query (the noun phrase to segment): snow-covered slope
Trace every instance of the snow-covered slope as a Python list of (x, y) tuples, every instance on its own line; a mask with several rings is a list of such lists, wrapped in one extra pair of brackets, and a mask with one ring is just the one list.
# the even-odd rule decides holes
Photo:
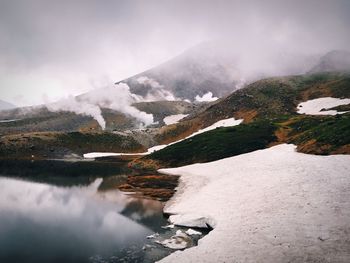
[(179, 121), (189, 115), (187, 114), (175, 114), (177, 115), (172, 115), (168, 116), (163, 119), (164, 123), (167, 125), (173, 124), (179, 122)]
[(345, 105), (350, 104), (350, 99), (343, 99), (328, 97), (323, 97), (325, 98), (320, 98), (306, 101), (299, 104), (297, 108), (299, 114), (318, 115), (333, 115), (347, 113), (345, 112), (339, 112), (335, 110), (328, 110), (324, 111), (323, 109), (328, 109), (342, 105)]
[(324, 156), (308, 155), (295, 152), (295, 146), (283, 144), (271, 148), (203, 164), (196, 164), (178, 168), (159, 170), (163, 173), (181, 175), (179, 188), (174, 197), (166, 205), (165, 212), (172, 214), (170, 221), (175, 224), (191, 226), (204, 226), (206, 222), (215, 228), (199, 242), (199, 246), (183, 251), (178, 251), (165, 258), (160, 262), (318, 262), (350, 262), (349, 236), (350, 222), (350, 155)]

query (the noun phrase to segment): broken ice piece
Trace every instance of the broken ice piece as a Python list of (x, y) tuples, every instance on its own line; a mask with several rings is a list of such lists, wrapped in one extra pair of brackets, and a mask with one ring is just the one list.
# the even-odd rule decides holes
[(147, 244), (143, 246), (142, 249), (143, 250), (152, 249), (150, 248), (154, 248), (156, 247), (148, 244)]
[(168, 248), (177, 250), (180, 249), (184, 249), (190, 246), (191, 246), (192, 242), (191, 238), (186, 234), (180, 230), (177, 230), (175, 235), (168, 239), (166, 239), (162, 241), (154, 241), (157, 243), (163, 245), (163, 246)]
[(194, 230), (190, 228), (185, 232), (187, 235), (201, 235), (203, 234), (199, 231)]
[(155, 233), (146, 237), (147, 239), (151, 239), (155, 238), (159, 236), (159, 233)]
[(175, 225), (173, 224), (170, 225), (162, 226), (163, 229), (171, 229), (175, 227)]

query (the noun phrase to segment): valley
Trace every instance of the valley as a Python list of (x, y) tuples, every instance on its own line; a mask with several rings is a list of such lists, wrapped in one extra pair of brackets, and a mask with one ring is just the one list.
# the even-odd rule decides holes
[[(148, 101), (152, 96), (182, 95), (174, 86), (165, 91), (166, 85), (147, 79), (137, 80), (142, 74), (127, 80), (133, 91), (127, 110), (115, 105), (112, 94), (110, 100), (105, 96), (92, 100), (91, 94), (83, 94), (71, 100), (75, 104), (66, 109), (57, 106), (44, 105), (28, 108), (16, 108), (0, 112), (0, 169), (6, 178), (32, 181), (34, 188), (38, 182), (58, 187), (74, 187), (97, 187), (97, 193), (107, 195), (115, 201), (133, 199), (130, 214), (126, 210), (121, 213), (133, 221), (139, 222), (140, 210), (148, 210), (134, 202), (146, 203), (152, 209), (156, 206), (157, 223), (149, 223), (145, 214), (146, 230), (141, 226), (140, 233), (149, 233), (141, 250), (139, 242), (133, 251), (142, 262), (184, 262), (201, 257), (203, 262), (213, 262), (215, 258), (221, 262), (252, 261), (258, 257), (264, 262), (269, 262), (272, 252), (274, 260), (281, 261), (285, 256), (292, 261), (319, 260), (327, 255), (342, 262), (348, 258), (347, 239), (349, 196), (347, 176), (350, 162), (350, 73), (346, 71), (313, 72), (314, 70), (303, 74), (262, 78), (224, 95), (211, 90), (218, 99), (205, 101), (191, 101), (187, 99)], [(75, 106), (99, 108), (100, 113), (79, 111)], [(119, 251), (126, 260), (134, 260), (124, 251)], [(97, 252), (111, 260), (112, 255)], [(147, 118), (152, 118), (152, 124), (145, 124)], [(68, 105), (66, 100), (57, 105)], [(118, 199), (110, 196), (118, 193)], [(206, 93), (195, 92), (205, 97)], [(59, 194), (63, 190), (54, 188)], [(303, 231), (309, 231), (306, 237)], [(118, 241), (107, 241), (112, 244)], [(211, 255), (205, 256), (209, 250)]]

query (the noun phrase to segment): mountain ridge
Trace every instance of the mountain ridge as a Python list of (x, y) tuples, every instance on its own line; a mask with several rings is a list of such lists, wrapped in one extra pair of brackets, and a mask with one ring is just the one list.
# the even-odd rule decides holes
[(13, 109), (17, 107), (13, 104), (8, 102), (7, 102), (3, 100), (0, 100), (0, 111)]

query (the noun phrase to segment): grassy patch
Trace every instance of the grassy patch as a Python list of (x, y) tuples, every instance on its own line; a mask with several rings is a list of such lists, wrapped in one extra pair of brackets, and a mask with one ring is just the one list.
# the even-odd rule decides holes
[(156, 152), (149, 156), (142, 158), (145, 160), (150, 159), (154, 160), (164, 166), (177, 166), (189, 164), (197, 162), (208, 162), (260, 149), (266, 148), (268, 144), (276, 140), (274, 133), (277, 127), (271, 121), (265, 120), (261, 120), (261, 121), (232, 127), (220, 128), (195, 136)]
[(350, 144), (350, 114), (343, 114), (345, 115), (327, 116), (309, 116), (297, 119), (288, 126), (293, 129), (289, 135), (291, 138), (291, 142), (292, 142), (298, 145), (304, 145), (311, 141), (315, 141), (315, 142), (320, 150), (322, 145), (327, 145), (328, 148), (319, 153), (324, 154), (328, 154), (332, 152), (345, 145)]
[(257, 150), (267, 148), (270, 144), (275, 142), (284, 143), (292, 143), (298, 145), (298, 151), (311, 154), (322, 154), (320, 155), (343, 153), (349, 153), (350, 147), (350, 114), (342, 114), (344, 115), (328, 116), (286, 115), (280, 115), (270, 119), (265, 119), (233, 127), (221, 128), (198, 135), (175, 144), (135, 161), (133, 165), (154, 169), (161, 167), (176, 167), (201, 162), (208, 162)]

